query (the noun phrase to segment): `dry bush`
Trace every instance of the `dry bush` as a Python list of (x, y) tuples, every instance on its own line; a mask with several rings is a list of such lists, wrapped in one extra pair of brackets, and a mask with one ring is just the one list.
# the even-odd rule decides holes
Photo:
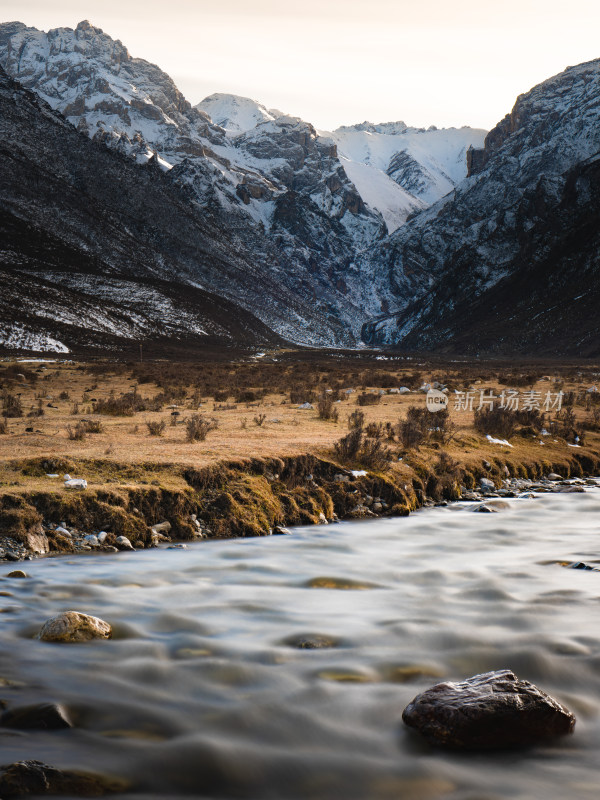
[(358, 459), (361, 464), (371, 469), (381, 471), (387, 469), (393, 458), (393, 454), (391, 450), (383, 445), (380, 439), (373, 439), (365, 437), (358, 454)]
[(592, 408), (587, 418), (583, 424), (583, 427), (587, 430), (596, 431), (600, 431), (600, 407), (596, 407)]
[(376, 470), (382, 470), (387, 469), (393, 457), (391, 450), (383, 445), (382, 440), (366, 437), (363, 428), (354, 428), (344, 437), (334, 444), (334, 450), (336, 457), (343, 462), (358, 462), (364, 466)]
[(101, 421), (99, 420), (82, 419), (79, 424), (83, 426), (86, 433), (94, 434), (98, 434), (104, 432), (104, 427)]
[[(512, 410), (494, 407), (474, 411), (474, 426), (480, 433), (493, 435), (507, 439), (517, 432), (527, 434), (537, 434), (544, 426), (544, 416), (538, 409), (522, 410)], [(518, 431), (518, 425), (525, 426)]]
[[(541, 376), (541, 373), (502, 373), (497, 376), (498, 382), (504, 385), (516, 387), (534, 386)], [(485, 379), (489, 378), (486, 374)]]
[(60, 392), (59, 396), (59, 400), (65, 401), (70, 399), (70, 396), (68, 390), (64, 390)]
[(389, 422), (371, 422), (366, 426), (365, 431), (366, 435), (371, 438), (383, 440), (394, 441), (395, 435), (394, 426)]
[(397, 427), (397, 434), (400, 441), (405, 448), (410, 449), (416, 449), (428, 439), (429, 435), (428, 429), (430, 412), (425, 408), (410, 406), (407, 411), (407, 415), (405, 419), (400, 421)]
[(379, 404), (381, 400), (381, 396), (377, 393), (368, 393), (364, 392), (357, 396), (357, 405), (362, 406), (372, 405)]
[(188, 418), (185, 423), (186, 427), (186, 438), (188, 442), (204, 441), (209, 433), (218, 427), (218, 423), (216, 419), (207, 417), (199, 414), (195, 414)]
[(72, 441), (81, 441), (85, 440), (86, 436), (86, 427), (82, 422), (78, 422), (75, 426), (67, 425), (66, 430), (68, 439)]
[(166, 426), (165, 420), (161, 420), (159, 421), (149, 421), (146, 423), (148, 430), (150, 436), (162, 436), (165, 430)]
[(30, 418), (37, 418), (45, 415), (42, 399), (38, 400), (37, 408), (31, 410), (27, 415)]
[(0, 435), (4, 435), (8, 433), (8, 426), (7, 419), (3, 417), (1, 418), (0, 419)]
[(265, 393), (261, 391), (248, 389), (238, 389), (234, 394), (234, 398), (236, 403), (248, 403), (257, 402), (263, 399)]
[(356, 459), (362, 443), (363, 435), (362, 426), (353, 428), (351, 432), (334, 444), (334, 451), (336, 456), (340, 461), (345, 462), (352, 461)]
[(582, 443), (583, 435), (582, 429), (579, 428), (572, 408), (563, 408), (556, 414), (554, 419), (549, 422), (549, 429), (552, 434), (564, 438), (566, 441), (574, 443)]
[(315, 393), (311, 388), (299, 386), (301, 387), (295, 387), (291, 389), (289, 394), (290, 398), (290, 403), (298, 405), (302, 404), (306, 402), (313, 403), (315, 402)]
[(518, 420), (514, 411), (497, 407), (475, 410), (474, 415), (474, 426), (476, 430), (485, 435), (491, 435), (507, 439), (514, 435), (516, 428), (518, 424)]
[(339, 418), (339, 413), (335, 405), (332, 394), (322, 393), (319, 398), (317, 406), (319, 418), (323, 420), (330, 420), (337, 422)]
[(266, 420), (266, 414), (263, 413), (258, 415), (253, 418), (253, 421), (256, 426), (261, 427), (264, 423)]
[(459, 463), (455, 460), (445, 451), (441, 451), (426, 484), (426, 493), (436, 501), (449, 500), (458, 499), (460, 492), (459, 488), (461, 477), (461, 472)]
[(363, 429), (365, 421), (365, 417), (364, 412), (360, 411), (357, 409), (351, 413), (348, 418), (348, 427), (350, 430), (357, 429)]
[(131, 416), (137, 412), (149, 410), (161, 410), (156, 408), (156, 402), (143, 397), (134, 390), (133, 391), (121, 394), (117, 396), (112, 394), (107, 398), (97, 400), (93, 405), (93, 412), (99, 414), (114, 416)]
[(2, 413), (3, 416), (9, 418), (23, 417), (23, 411), (20, 397), (5, 390), (2, 395), (3, 406)]

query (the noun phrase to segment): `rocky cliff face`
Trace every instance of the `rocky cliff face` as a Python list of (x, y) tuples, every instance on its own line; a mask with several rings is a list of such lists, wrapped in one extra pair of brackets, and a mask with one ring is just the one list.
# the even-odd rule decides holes
[(382, 245), (374, 258), (386, 264), (395, 281), (399, 312), (376, 319), (364, 327), (364, 337), (371, 343), (387, 343), (406, 347), (501, 352), (515, 351), (584, 354), (598, 353), (600, 338), (596, 314), (590, 315), (589, 300), (597, 296), (600, 270), (594, 221), (598, 214), (597, 160), (600, 147), (600, 60), (568, 69), (519, 97), (512, 112), (486, 137), (484, 151), (471, 153), (470, 176), (451, 194), (417, 216)]

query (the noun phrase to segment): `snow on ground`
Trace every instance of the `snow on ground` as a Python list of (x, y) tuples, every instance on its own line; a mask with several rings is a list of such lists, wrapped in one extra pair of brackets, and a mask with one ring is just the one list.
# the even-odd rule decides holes
[(63, 343), (44, 332), (35, 332), (27, 329), (18, 322), (9, 326), (4, 325), (0, 326), (0, 344), (7, 348), (14, 349), (29, 350), (37, 352), (47, 352), (68, 353), (71, 351)]

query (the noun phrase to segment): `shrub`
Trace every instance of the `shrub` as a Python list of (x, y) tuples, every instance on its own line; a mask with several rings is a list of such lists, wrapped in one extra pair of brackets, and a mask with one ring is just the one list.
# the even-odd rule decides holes
[(506, 439), (510, 438), (515, 432), (518, 422), (516, 412), (511, 410), (495, 407), (493, 408), (486, 408), (474, 411), (474, 426), (477, 431), (484, 434), (488, 434)]
[(522, 410), (512, 410), (494, 407), (474, 411), (474, 426), (480, 433), (489, 434), (507, 439), (516, 433), (518, 424), (526, 427), (521, 432), (534, 434), (540, 431), (544, 426), (544, 416), (538, 409)]
[(379, 470), (386, 469), (393, 457), (392, 452), (382, 444), (381, 440), (367, 437), (362, 428), (354, 428), (334, 445), (334, 451), (337, 458), (343, 462), (352, 461), (357, 461), (363, 465), (372, 469)]
[(381, 400), (381, 396), (377, 393), (368, 393), (364, 392), (357, 396), (357, 403), (359, 406), (363, 406), (379, 404)]
[(363, 412), (357, 409), (351, 413), (348, 418), (348, 426), (350, 430), (357, 429), (363, 429), (365, 421), (365, 416)]
[(8, 426), (7, 419), (3, 417), (1, 418), (0, 419), (0, 435), (4, 435), (8, 433)]
[(30, 418), (35, 418), (39, 417), (44, 416), (45, 412), (43, 406), (41, 398), (38, 402), (37, 408), (31, 410), (27, 415)]
[(64, 390), (59, 394), (59, 399), (65, 401), (70, 399), (70, 396), (68, 391)]
[(5, 391), (2, 396), (3, 404), (3, 408), (2, 413), (4, 417), (10, 417), (14, 418), (23, 416), (23, 412), (20, 397), (9, 392)]
[(164, 419), (159, 421), (149, 421), (146, 423), (148, 430), (150, 436), (162, 436), (166, 427), (166, 423)]
[(324, 393), (320, 395), (317, 406), (319, 418), (323, 420), (332, 420), (337, 423), (339, 417), (339, 413), (335, 406), (332, 394)]
[[(255, 402), (261, 400), (265, 393), (261, 392), (247, 389), (242, 389), (235, 392), (234, 397), (236, 403), (242, 403)], [(215, 400), (217, 399), (215, 396)]]
[(85, 440), (86, 436), (86, 430), (85, 426), (82, 422), (78, 422), (75, 426), (68, 425), (66, 429), (67, 433), (68, 439), (74, 441), (81, 441)]
[(584, 428), (588, 430), (592, 430), (596, 431), (600, 430), (600, 407), (595, 407), (591, 409), (591, 410), (584, 424)]
[(362, 443), (363, 434), (362, 426), (351, 429), (351, 432), (334, 444), (334, 451), (337, 458), (344, 462), (356, 459)]
[(393, 457), (391, 450), (383, 445), (380, 439), (364, 438), (358, 454), (358, 459), (361, 464), (372, 469), (381, 471), (387, 469)]
[(266, 414), (263, 413), (258, 415), (253, 418), (254, 424), (259, 427), (263, 425), (266, 419)]
[(295, 387), (290, 390), (290, 404), (302, 404), (306, 402), (314, 403), (315, 399), (314, 392), (309, 388), (299, 386), (301, 387)]
[(571, 407), (561, 409), (555, 416), (554, 420), (549, 423), (550, 432), (563, 438), (568, 441), (572, 442), (581, 441), (583, 437), (582, 433), (576, 426), (576, 420), (575, 415)]
[(381, 440), (386, 439), (389, 441), (393, 441), (395, 437), (394, 426), (389, 422), (371, 422), (365, 427), (365, 432), (368, 437)]
[(429, 422), (428, 417), (432, 414), (425, 408), (410, 406), (407, 411), (407, 416), (405, 420), (400, 421), (397, 428), (397, 434), (403, 446), (408, 449), (417, 449), (429, 436), (428, 426)]
[(205, 440), (209, 432), (215, 430), (218, 426), (217, 420), (213, 418), (209, 418), (199, 414), (195, 414), (186, 420), (186, 437), (188, 442), (201, 441)]
[[(94, 413), (115, 416), (131, 416), (136, 412), (148, 410), (155, 405), (155, 401), (151, 401), (139, 395), (135, 389), (134, 391), (122, 394), (118, 396), (111, 394), (108, 398), (97, 400), (94, 404), (93, 409)], [(89, 401), (84, 395), (84, 402)]]
[(100, 420), (91, 420), (85, 419), (81, 420), (80, 424), (83, 425), (86, 433), (94, 434), (98, 434), (104, 432), (104, 426)]

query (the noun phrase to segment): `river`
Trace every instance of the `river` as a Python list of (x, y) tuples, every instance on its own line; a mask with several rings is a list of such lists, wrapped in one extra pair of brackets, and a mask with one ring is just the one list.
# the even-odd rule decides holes
[[(25, 564), (30, 580), (0, 579), (1, 626), (0, 677), (17, 683), (0, 689), (10, 707), (45, 701), (65, 703), (76, 726), (68, 731), (23, 733), (1, 729), (2, 763), (35, 758), (60, 767), (84, 768), (123, 776), (134, 784), (128, 799), (181, 797), (397, 800), (461, 800), (598, 798), (600, 783), (600, 573), (567, 569), (553, 562), (600, 560), (600, 488), (586, 489), (585, 494), (554, 494), (508, 501), (511, 508), (495, 514), (472, 513), (468, 503), (423, 510), (408, 517), (295, 529), (292, 536), (196, 543), (183, 549), (44, 559)], [(400, 722), (403, 708), (420, 691), (443, 678), (460, 679), (495, 668), (509, 668), (557, 697), (578, 716), (574, 735), (550, 745), (518, 753), (458, 754), (432, 749)], [(69, 608), (98, 616), (114, 625), (114, 639), (77, 645), (46, 644), (33, 638), (46, 618)], [(294, 638), (317, 634), (333, 639), (334, 648), (300, 649), (289, 644)]]

